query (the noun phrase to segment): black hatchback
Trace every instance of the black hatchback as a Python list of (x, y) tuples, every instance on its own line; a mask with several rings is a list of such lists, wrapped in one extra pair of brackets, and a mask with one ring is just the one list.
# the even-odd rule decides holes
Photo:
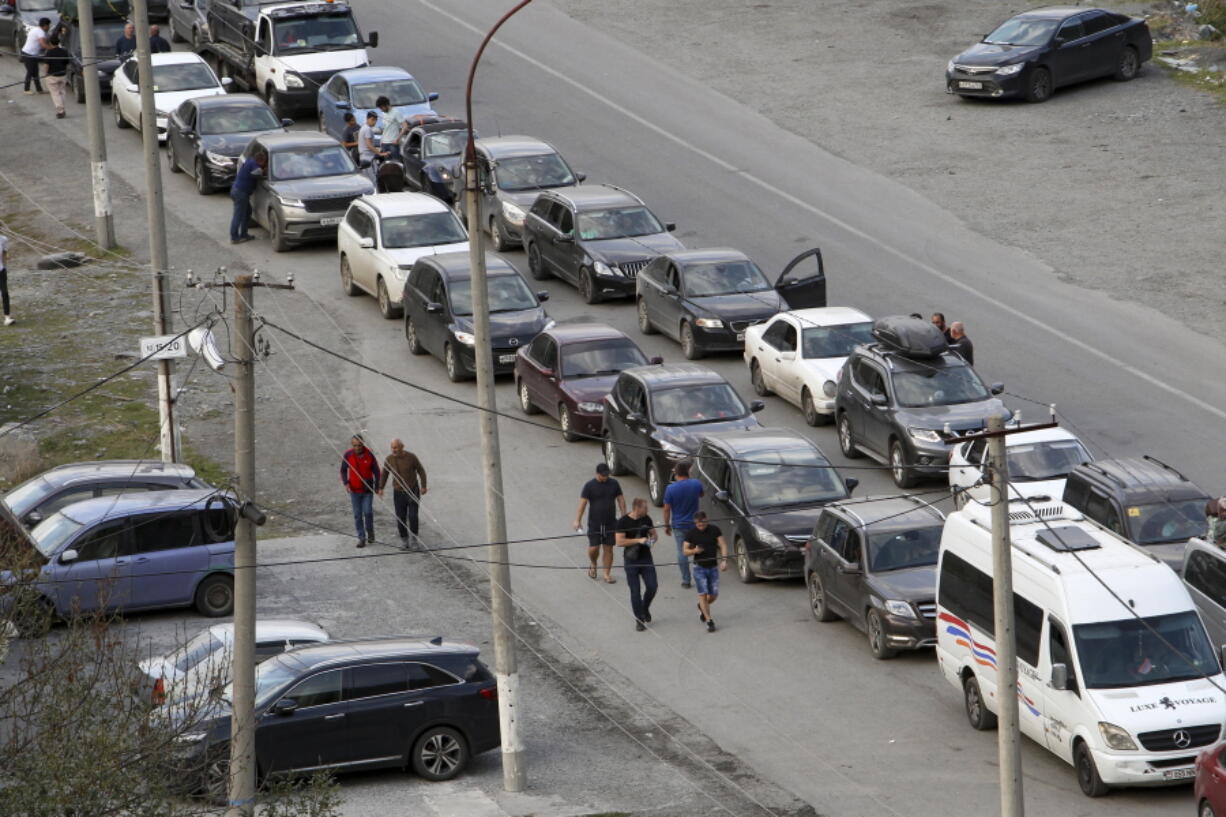
[(253, 138), (264, 133), (284, 131), (294, 122), (290, 119), (278, 118), (264, 100), (252, 94), (225, 94), (216, 96), (189, 99), (180, 104), (167, 118), (167, 160), (171, 173), (187, 172), (196, 182), (197, 191), (202, 195), (207, 195), (218, 189), (228, 189), (236, 177), (239, 157)]

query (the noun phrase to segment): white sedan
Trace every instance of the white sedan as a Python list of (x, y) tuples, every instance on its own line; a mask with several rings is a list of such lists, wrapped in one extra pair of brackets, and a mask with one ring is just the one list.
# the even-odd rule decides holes
[(766, 322), (748, 327), (745, 334), (744, 356), (756, 394), (764, 397), (772, 392), (801, 408), (809, 425), (822, 425), (832, 421), (838, 373), (851, 350), (859, 344), (873, 343), (871, 318), (859, 310), (847, 307), (824, 307), (781, 312)]
[[(1067, 475), (1074, 467), (1094, 459), (1087, 448), (1073, 433), (1059, 427), (1007, 435), (1006, 453), (1011, 499), (1045, 497), (1059, 501), (1063, 495)], [(990, 501), (990, 487), (980, 483), (987, 454), (987, 440), (977, 439), (954, 446), (950, 451), (949, 480), (957, 506), (961, 507), (970, 498), (983, 502)]]
[(377, 298), (381, 314), (388, 319), (401, 316), (403, 290), (410, 270), (417, 259), (428, 255), (468, 251), (468, 233), (453, 211), (437, 198), (423, 193), (402, 192), (366, 195), (354, 200), (338, 228), (337, 242), (342, 286), (347, 295), (358, 295), (363, 291)]
[[(213, 70), (199, 55), (189, 52), (166, 52), (151, 55), (153, 74), (154, 104), (159, 142), (166, 140), (168, 115), (184, 102), (193, 98), (225, 94), (231, 82), (230, 77), (219, 80)], [(137, 58), (133, 57), (124, 62), (116, 71), (112, 87), (112, 105), (116, 125), (120, 128), (141, 127), (141, 105)]]

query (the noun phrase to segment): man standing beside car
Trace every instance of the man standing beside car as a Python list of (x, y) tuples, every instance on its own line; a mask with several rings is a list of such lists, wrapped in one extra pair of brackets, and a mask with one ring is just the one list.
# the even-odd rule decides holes
[(384, 113), (381, 137), (381, 147), (387, 151), (390, 160), (399, 162), (401, 158), (400, 153), (400, 141), (405, 120), (403, 114), (396, 108), (392, 106), (387, 96), (380, 96), (376, 101), (376, 107)]
[(665, 490), (663, 500), (663, 522), (666, 535), (673, 535), (675, 540), (678, 565), (681, 573), (681, 587), (691, 588), (691, 576), (690, 565), (683, 550), (686, 533), (694, 527), (694, 514), (698, 511), (700, 498), (704, 495), (701, 481), (690, 477), (690, 462), (683, 461), (674, 466), (674, 481)]
[(427, 491), (427, 474), (419, 459), (414, 453), (406, 451), (403, 442), (397, 438), (390, 442), (391, 453), (385, 460), (378, 484), (378, 493), (381, 497), (389, 478), (393, 484), (393, 503), (399, 537), (404, 549), (411, 549), (419, 545), (419, 500)]
[(597, 559), (603, 555), (604, 581), (611, 584), (616, 582), (611, 574), (613, 559), (613, 549), (619, 515), (625, 515), (626, 511), (624, 497), (619, 482), (610, 476), (609, 466), (601, 461), (595, 468), (595, 477), (583, 485), (574, 523), (574, 530), (583, 531), (582, 519), (585, 508), (588, 509), (588, 553), (590, 564), (588, 575), (591, 579), (597, 579)]
[(616, 546), (623, 548), (624, 569), (630, 592), (632, 611), (636, 621), (636, 631), (646, 630), (645, 623), (651, 622), (650, 606), (658, 590), (658, 582), (651, 549), (657, 538), (653, 521), (647, 513), (647, 501), (642, 498), (634, 498), (630, 513), (619, 518), (616, 536)]
[(262, 176), (267, 163), (267, 155), (261, 151), (250, 157), (240, 166), (231, 188), (231, 196), (233, 203), (233, 210), (230, 228), (230, 241), (234, 244), (252, 240), (252, 236), (248, 233), (251, 214), (251, 198), (258, 180)]
[(356, 548), (364, 548), (368, 542), (374, 543), (373, 518), (373, 497), (380, 480), (380, 470), (377, 458), (366, 448), (363, 437), (355, 434), (351, 439), (351, 448), (343, 454), (340, 467), (340, 479), (350, 497), (357, 539)]
[(973, 344), (969, 338), (965, 333), (964, 324), (960, 321), (955, 321), (950, 326), (950, 335), (952, 339), (950, 342), (950, 349), (963, 358), (969, 365), (974, 366), (974, 351)]

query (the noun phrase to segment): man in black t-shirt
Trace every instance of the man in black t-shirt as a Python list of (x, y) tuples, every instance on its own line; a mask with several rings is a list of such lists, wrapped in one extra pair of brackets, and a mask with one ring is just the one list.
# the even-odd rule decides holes
[[(630, 591), (632, 611), (636, 621), (636, 630), (645, 631), (645, 622), (651, 622), (650, 606), (657, 592), (658, 584), (651, 548), (656, 539), (653, 522), (647, 512), (648, 508), (646, 499), (635, 498), (632, 503), (631, 512), (617, 520), (616, 545), (623, 548), (624, 568)], [(640, 580), (644, 592), (640, 595)]]
[(588, 554), (590, 562), (589, 578), (597, 579), (597, 560), (603, 550), (604, 582), (611, 584), (616, 582), (611, 573), (613, 560), (613, 548), (618, 517), (626, 513), (624, 497), (619, 482), (611, 477), (608, 464), (601, 462), (596, 466), (595, 477), (583, 485), (574, 523), (574, 530), (583, 531), (582, 521), (584, 510), (588, 508)]
[(716, 627), (711, 614), (711, 605), (716, 601), (719, 591), (719, 573), (727, 568), (727, 545), (720, 528), (709, 523), (705, 511), (694, 514), (694, 529), (687, 532), (683, 548), (684, 555), (693, 557), (692, 577), (698, 594), (698, 607), (701, 619), (706, 625), (708, 632), (714, 632)]
[(48, 40), (49, 47), (44, 53), (42, 58), (46, 71), (44, 79), (56, 112), (56, 118), (62, 118), (66, 117), (65, 102), (65, 96), (67, 84), (67, 67), (71, 60), (69, 52), (62, 47), (59, 34), (51, 34)]

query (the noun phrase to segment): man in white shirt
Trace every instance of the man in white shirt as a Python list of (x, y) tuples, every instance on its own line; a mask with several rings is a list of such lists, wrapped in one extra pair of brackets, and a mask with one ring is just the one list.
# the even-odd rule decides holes
[(359, 161), (364, 173), (373, 183), (376, 179), (373, 164), (376, 157), (386, 158), (388, 154), (376, 147), (374, 140), (374, 133), (378, 118), (376, 112), (372, 110), (367, 113), (366, 122), (359, 131), (358, 138)]
[(406, 120), (400, 111), (392, 106), (387, 96), (381, 96), (376, 100), (376, 105), (384, 114), (384, 119), (381, 140), (381, 145), (388, 153), (391, 159), (400, 161), (400, 140), (403, 132), (403, 128)]
[(7, 279), (7, 250), (9, 241), (6, 235), (0, 234), (0, 305), (3, 311), (4, 318), (3, 322), (6, 327), (15, 323), (15, 319), (10, 315), (10, 300)]
[[(21, 50), (21, 61), (25, 65), (26, 71), (24, 82), (24, 90), (25, 94), (45, 93), (40, 82), (38, 74), (41, 54), (49, 47), (47, 38), (51, 23), (49, 18), (44, 17), (39, 20), (38, 27), (30, 28), (27, 33), (25, 42)], [(30, 90), (32, 82), (34, 90)]]

